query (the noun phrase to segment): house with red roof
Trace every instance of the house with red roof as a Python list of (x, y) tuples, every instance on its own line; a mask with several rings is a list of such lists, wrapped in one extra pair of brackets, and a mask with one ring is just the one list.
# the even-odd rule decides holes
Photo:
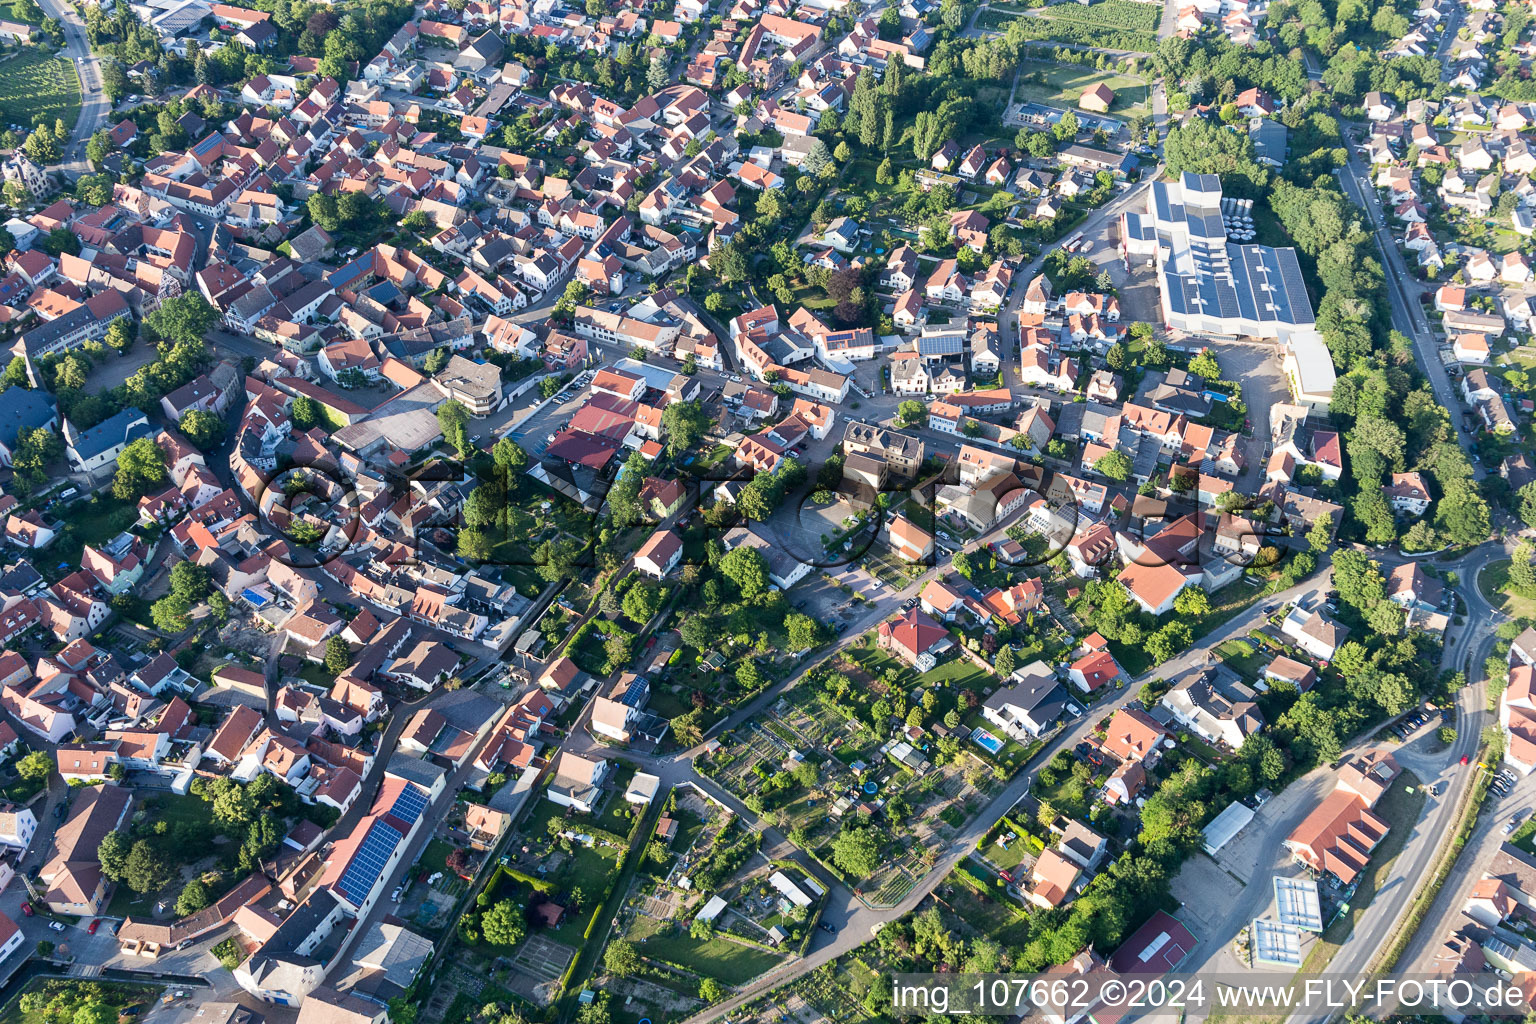
[(922, 673), (935, 667), (938, 657), (950, 650), (954, 645), (946, 628), (918, 608), (912, 608), (896, 618), (881, 623), (877, 631), (878, 644), (880, 648), (891, 651)]

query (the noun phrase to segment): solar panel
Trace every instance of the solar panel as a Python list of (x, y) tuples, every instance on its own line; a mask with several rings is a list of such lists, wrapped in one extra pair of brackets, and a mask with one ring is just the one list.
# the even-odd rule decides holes
[(427, 805), (427, 798), (420, 790), (413, 786), (407, 785), (391, 808), (390, 813), (402, 821), (409, 823), (414, 823), (425, 809)]
[(338, 888), (355, 902), (360, 902), (376, 883), (391, 855), (404, 837), (400, 832), (383, 820), (376, 820), (373, 824), (338, 883)]

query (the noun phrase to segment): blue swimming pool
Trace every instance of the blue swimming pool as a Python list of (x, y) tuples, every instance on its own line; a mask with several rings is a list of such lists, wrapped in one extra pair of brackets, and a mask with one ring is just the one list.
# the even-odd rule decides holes
[(973, 731), (970, 737), (971, 740), (994, 755), (999, 753), (1004, 748), (1004, 741), (984, 729), (977, 727)]

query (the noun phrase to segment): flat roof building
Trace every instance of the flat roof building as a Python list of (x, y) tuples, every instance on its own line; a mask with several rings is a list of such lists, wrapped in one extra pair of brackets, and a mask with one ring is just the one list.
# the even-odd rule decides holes
[(1312, 330), (1315, 320), (1294, 249), (1229, 242), (1227, 220), (1242, 224), (1242, 215), (1232, 210), (1216, 175), (1185, 172), (1177, 183), (1153, 182), (1147, 212), (1122, 214), (1122, 245), (1125, 256), (1155, 259), (1165, 319), (1168, 327), (1191, 333), (1282, 339), (1299, 330)]

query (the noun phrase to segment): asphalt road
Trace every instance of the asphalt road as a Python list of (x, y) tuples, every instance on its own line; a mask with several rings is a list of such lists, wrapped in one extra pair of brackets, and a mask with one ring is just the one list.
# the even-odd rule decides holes
[[(872, 939), (872, 928), (911, 913), (976, 846), (977, 842), (1030, 790), (1032, 771), (1020, 771), (948, 845), (936, 852), (932, 866), (902, 902), (894, 908), (874, 908), (815, 866), (809, 870), (828, 886), (828, 902), (822, 919), (837, 929), (833, 936), (817, 936), (808, 955), (741, 987), (732, 997), (689, 1018), (686, 1024), (705, 1024), (778, 987), (816, 969)], [(1261, 622), (1265, 608), (1296, 599), (1306, 601), (1327, 589), (1332, 567), (1326, 567), (1320, 574), (1289, 590), (1273, 596), (1199, 640), (1188, 651), (1133, 680), (1114, 703), (1129, 703), (1152, 678), (1171, 678), (1204, 664), (1207, 650), (1234, 636), (1245, 635)], [(623, 758), (658, 776), (669, 785), (694, 784), (736, 811), (743, 821), (755, 822), (757, 816), (693, 769), (692, 760), (704, 752), (702, 745), (662, 758), (598, 744), (585, 730), (590, 707), (584, 711), (564, 748)], [(771, 687), (717, 725), (710, 733), (732, 729), (750, 720), (800, 681), (809, 669), (854, 643), (871, 627), (888, 616), (904, 601), (916, 595), (931, 577), (932, 571), (907, 587), (878, 598), (834, 646), (810, 660), (794, 676)], [(1107, 705), (1070, 722), (1030, 763), (1044, 763), (1060, 750), (1072, 748), (1092, 731), (1093, 723), (1109, 709)], [(784, 848), (782, 835), (759, 820), (755, 826), (764, 832), (765, 847)], [(972, 544), (983, 544), (1006, 529), (1006, 522)]]
[[(1408, 268), (1386, 224), (1379, 197), (1372, 181), (1370, 167), (1362, 163), (1352, 147), (1347, 147), (1348, 165), (1337, 173), (1346, 195), (1366, 212), (1384, 259), (1393, 326), (1412, 340), (1417, 362), (1431, 385), (1436, 398), (1447, 410), (1463, 447), (1472, 451), (1475, 439), (1462, 425), (1460, 413), (1462, 406), (1459, 395), (1439, 357), (1437, 339), (1425, 315), (1420, 299), (1425, 289)], [(1482, 466), (1474, 463), (1474, 474), (1480, 478), (1483, 474)]]
[[(1536, 797), (1536, 775), (1520, 777), (1510, 794), (1501, 799), (1491, 794), (1487, 798), (1484, 809), (1495, 808), (1494, 812), (1482, 815), (1430, 909), (1399, 961), (1398, 968), (1405, 973), (1429, 971), (1434, 957), (1441, 944), (1455, 929), (1468, 894), (1478, 880), (1505, 839), (1502, 827), (1514, 811), (1530, 812)], [(1463, 570), (1468, 585), (1463, 589), (1469, 600), (1469, 620), (1481, 623), (1475, 639), (1467, 644), (1463, 656), (1469, 679), (1478, 679), (1477, 686), (1471, 687), (1486, 704), (1482, 666), (1496, 639), (1492, 631), (1502, 616), (1483, 599), (1476, 586), (1476, 572), (1489, 562), (1503, 556), (1503, 551), (1491, 549), (1476, 564)]]
[(102, 90), (100, 63), (90, 50), (83, 21), (72, 7), (60, 0), (38, 0), (45, 13), (62, 22), (65, 38), (64, 55), (74, 63), (79, 75), (82, 97), (81, 107), (69, 145), (65, 148), (60, 168), (70, 179), (91, 171), (85, 157), (86, 143), (97, 128), (103, 126), (112, 105)]
[[(1407, 844), (1392, 863), (1390, 873), (1329, 965), (1329, 972), (1352, 976), (1363, 975), (1381, 950), (1395, 939), (1398, 921), (1409, 908), (1414, 895), (1426, 884), (1443, 845), (1453, 833), (1462, 797), (1476, 778), (1476, 770), (1459, 764), (1461, 757), (1476, 758), (1483, 728), (1493, 719), (1486, 709), (1486, 690), (1481, 681), (1464, 687), (1457, 695), (1457, 738), (1450, 748), (1428, 763), (1438, 762), (1441, 773), (1436, 779), (1447, 782), (1446, 792), (1427, 801), (1425, 816), (1415, 823)], [(1444, 568), (1458, 572), (1461, 593), (1468, 602), (1467, 626), (1443, 648), (1441, 667), (1458, 668), (1465, 666), (1468, 653), (1485, 651), (1499, 616), (1482, 601), (1475, 584), (1476, 573), (1483, 565), (1506, 554), (1500, 545), (1488, 544)], [(1333, 1013), (1295, 1014), (1290, 1018), (1291, 1024), (1323, 1024)], [(1424, 782), (1430, 782), (1422, 766), (1417, 773)]]

